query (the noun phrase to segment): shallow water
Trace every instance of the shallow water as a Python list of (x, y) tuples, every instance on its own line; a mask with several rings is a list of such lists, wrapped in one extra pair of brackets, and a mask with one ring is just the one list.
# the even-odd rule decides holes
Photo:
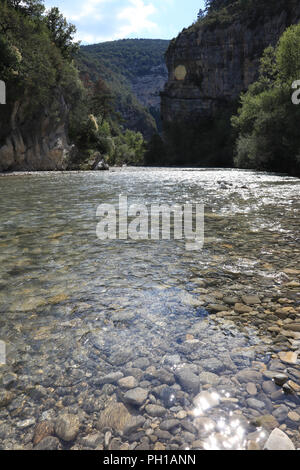
[[(246, 448), (263, 445), (271, 430), (253, 424), (261, 415), (273, 415), (295, 444), (299, 446), (300, 400), (298, 393), (283, 393), (272, 381), (271, 372), (285, 372), (296, 384), (300, 384), (299, 359), (293, 364), (282, 363), (277, 355), (283, 351), (299, 351), (299, 340), (267, 329), (299, 320), (299, 179), (279, 175), (231, 170), (124, 169), (105, 173), (45, 173), (0, 177), (0, 340), (5, 341), (7, 349), (7, 364), (0, 367), (0, 393), (9, 395), (0, 406), (0, 447), (5, 448), (32, 448), (36, 424), (45, 419), (54, 421), (60, 413), (66, 411), (79, 417), (80, 431), (70, 444), (60, 440), (60, 447), (86, 448), (84, 437), (97, 432), (104, 436), (107, 431), (97, 424), (101, 414), (111, 401), (123, 401), (126, 390), (116, 381), (102, 378), (113, 372), (135, 377), (135, 385), (148, 391), (147, 402), (129, 409), (131, 415), (141, 415), (145, 420), (141, 428), (128, 435), (111, 426), (110, 442), (99, 444), (124, 448), (154, 448), (159, 444), (168, 449), (203, 448)], [(118, 205), (119, 195), (127, 195), (129, 203), (168, 204), (205, 203), (205, 245), (202, 251), (186, 252), (184, 241), (99, 241), (96, 236), (96, 209), (101, 202)], [(225, 302), (224, 297), (237, 297), (237, 303), (242, 303), (241, 295), (258, 294), (261, 302), (242, 315), (234, 311), (234, 303)], [(201, 382), (200, 390), (209, 392), (194, 402), (197, 390), (181, 382), (179, 371), (187, 367)], [(148, 405), (166, 406), (162, 393), (168, 386), (174, 394), (174, 401), (163, 417), (151, 416)], [(293, 308), (283, 319), (275, 315), (280, 306)], [(256, 371), (254, 379), (240, 380), (240, 371)], [(177, 418), (180, 422), (168, 429), (164, 421)], [(225, 314), (218, 314), (217, 306), (226, 306)], [(170, 436), (157, 432), (164, 429)], [(205, 372), (215, 374), (207, 379)]]

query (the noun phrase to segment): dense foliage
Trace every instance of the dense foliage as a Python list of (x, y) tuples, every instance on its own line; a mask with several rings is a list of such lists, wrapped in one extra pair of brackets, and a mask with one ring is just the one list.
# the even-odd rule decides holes
[(100, 78), (94, 83), (87, 76), (83, 78), (84, 90), (84, 99), (81, 100), (79, 105), (72, 111), (70, 122), (70, 137), (75, 144), (79, 151), (73, 163), (73, 168), (79, 167), (83, 169), (88, 169), (94, 166), (97, 161), (99, 154), (104, 161), (110, 165), (120, 165), (124, 164), (139, 165), (143, 163), (145, 145), (142, 133), (123, 129), (122, 122), (119, 114), (115, 109), (115, 96), (104, 80)]
[[(0, 143), (4, 141), (11, 131), (11, 116), (16, 103), (22, 104), (22, 120), (29, 124), (39, 122), (40, 116), (47, 110), (48, 117), (68, 126), (71, 142), (77, 145), (78, 151), (75, 160), (71, 163), (74, 168), (83, 166), (87, 167), (90, 158), (95, 153), (111, 163), (126, 163), (137, 164), (143, 162), (144, 143), (141, 134), (132, 132), (124, 132), (119, 122), (114, 103), (112, 93), (104, 81), (100, 78), (94, 83), (82, 82), (77, 68), (74, 63), (74, 57), (80, 46), (72, 40), (76, 31), (73, 25), (69, 24), (56, 7), (46, 11), (41, 0), (0, 0), (0, 78), (6, 82), (8, 105), (1, 107), (0, 124)], [(62, 98), (69, 113), (62, 115), (60, 111)]]
[(298, 4), (298, 0), (206, 0), (206, 6), (204, 10), (199, 10), (198, 19), (189, 29), (191, 31), (196, 30), (201, 26), (205, 25), (212, 28), (217, 27), (225, 27), (236, 20), (255, 24), (261, 22), (264, 16), (273, 15), (281, 12), (284, 7), (289, 6), (292, 8)]
[[(61, 90), (70, 106), (76, 103), (80, 89), (80, 83), (77, 71), (74, 67), (71, 60), (71, 50), (77, 47), (72, 42), (72, 31), (64, 29), (65, 39), (59, 47), (54, 44), (45, 18), (43, 4), (37, 0), (15, 1), (0, 0), (1, 15), (0, 20), (0, 75), (7, 83), (9, 104), (17, 100), (26, 101), (28, 106), (28, 119), (31, 113), (36, 113), (39, 108), (53, 105), (53, 95), (57, 89)], [(63, 57), (62, 48), (68, 57), (68, 61)], [(66, 22), (65, 26), (69, 28)]]
[(266, 49), (261, 61), (260, 74), (258, 81), (251, 85), (247, 93), (242, 96), (240, 108), (237, 115), (232, 119), (233, 125), (239, 132), (235, 162), (238, 167), (276, 170), (300, 175), (300, 135), (299, 131), (300, 119), (300, 106), (292, 103), (293, 82), (300, 79), (300, 25), (289, 27), (281, 38), (276, 48), (270, 47)]
[(94, 59), (96, 62), (100, 61), (99, 67), (103, 66), (115, 73), (127, 78), (128, 79), (134, 79), (139, 76), (149, 73), (152, 67), (157, 67), (163, 64), (163, 59), (169, 43), (169, 41), (165, 40), (131, 39), (126, 39), (122, 40), (106, 42), (82, 47), (82, 53), (87, 56)]

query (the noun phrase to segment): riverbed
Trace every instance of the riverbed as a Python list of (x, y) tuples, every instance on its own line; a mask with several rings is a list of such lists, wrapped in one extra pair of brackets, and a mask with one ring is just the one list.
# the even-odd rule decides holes
[[(263, 449), (272, 431), (280, 428), (296, 448), (300, 447), (300, 288), (299, 179), (275, 174), (234, 170), (164, 169), (124, 168), (109, 172), (81, 172), (16, 174), (0, 177), (0, 340), (6, 344), (6, 364), (0, 365), (0, 449), (116, 449), (120, 450), (243, 449)], [(184, 240), (99, 240), (96, 235), (98, 204), (118, 205), (120, 195), (127, 196), (130, 204), (205, 204), (205, 242), (202, 250), (187, 252)]]

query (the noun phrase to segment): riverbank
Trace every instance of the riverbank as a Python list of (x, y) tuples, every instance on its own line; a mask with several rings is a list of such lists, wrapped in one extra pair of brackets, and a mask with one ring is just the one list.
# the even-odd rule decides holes
[[(257, 174), (259, 178), (265, 175), (272, 175), (285, 178), (290, 178), (296, 180), (298, 176), (292, 176), (284, 173), (260, 171), (254, 170), (247, 170), (236, 168), (205, 168), (194, 166), (163, 167), (143, 166), (113, 166), (109, 168), (109, 172), (134, 172), (147, 171), (151, 172), (160, 171), (165, 171), (170, 169), (175, 172), (181, 171), (186, 172), (205, 172), (209, 171), (213, 173), (216, 172), (241, 172), (241, 174)], [(55, 170), (56, 171), (22, 171), (0, 172), (0, 177), (13, 176), (39, 175), (41, 176), (67, 174), (78, 174), (99, 173), (103, 170), (63, 170), (59, 171)]]

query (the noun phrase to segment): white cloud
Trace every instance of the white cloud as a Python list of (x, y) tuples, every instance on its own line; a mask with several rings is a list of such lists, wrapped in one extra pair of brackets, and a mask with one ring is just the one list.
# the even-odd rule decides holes
[(99, 10), (103, 4), (107, 3), (108, 0), (86, 0), (83, 6), (81, 6), (78, 12), (73, 13), (69, 12), (68, 17), (71, 21), (79, 21), (83, 19), (92, 16), (94, 20), (95, 19), (99, 20), (103, 19), (103, 15), (102, 14)]
[(125, 37), (133, 33), (138, 33), (142, 31), (148, 31), (157, 29), (157, 24), (149, 20), (149, 17), (155, 13), (156, 13), (156, 9), (152, 3), (146, 5), (143, 0), (130, 0), (130, 5), (124, 8), (119, 12), (118, 17), (119, 21), (125, 23), (120, 26), (119, 33), (120, 37)]
[(152, 38), (161, 38), (168, 39), (174, 36), (185, 27), (192, 23), (196, 17), (196, 13), (203, 4), (205, 0), (189, 0), (185, 1), (181, 0), (45, 0), (46, 8), (57, 6), (69, 21), (75, 24), (77, 28), (76, 40), (80, 40), (84, 43), (94, 43), (131, 37)]
[(84, 43), (92, 43), (110, 40), (120, 39), (135, 35), (138, 36), (146, 32), (154, 33), (157, 32), (157, 24), (150, 19), (157, 11), (153, 3), (157, 0), (86, 0), (82, 2), (67, 0), (64, 1), (60, 0), (46, 0), (47, 8), (57, 3), (61, 11), (67, 17), (68, 21), (75, 23), (77, 30), (76, 40), (80, 40)]

